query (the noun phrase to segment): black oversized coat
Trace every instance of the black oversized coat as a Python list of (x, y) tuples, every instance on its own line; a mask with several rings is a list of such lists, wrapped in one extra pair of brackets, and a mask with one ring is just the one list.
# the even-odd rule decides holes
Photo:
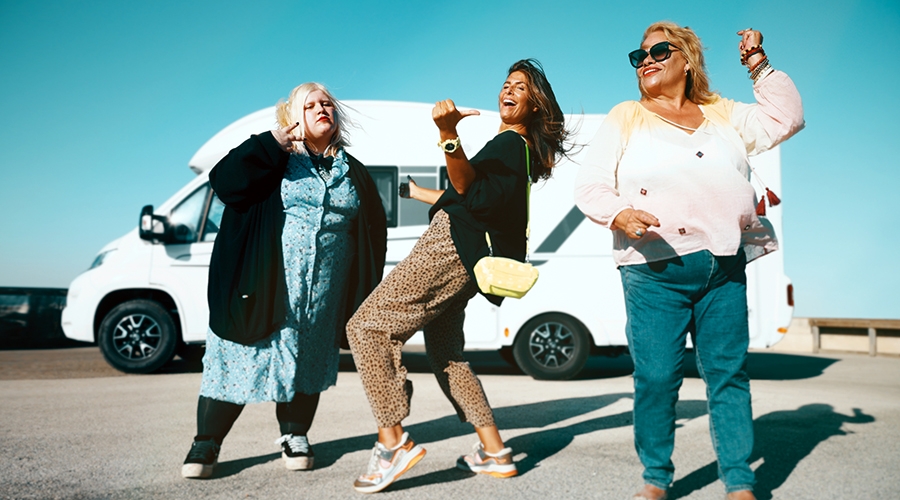
[[(257, 342), (280, 330), (286, 319), (286, 288), (281, 236), (285, 219), (280, 187), (290, 154), (281, 149), (270, 131), (251, 137), (226, 155), (209, 173), (210, 185), (225, 206), (224, 212), (210, 261), (208, 288), (208, 299), (211, 330), (219, 337), (245, 345)], [(345, 319), (349, 319), (361, 303), (381, 280), (385, 261), (387, 233), (385, 212), (375, 184), (365, 167), (348, 153), (349, 174), (360, 201), (355, 227), (356, 254), (350, 270), (346, 297), (336, 298), (345, 301)], [(335, 336), (336, 344), (347, 347), (345, 327), (346, 321), (341, 321)]]

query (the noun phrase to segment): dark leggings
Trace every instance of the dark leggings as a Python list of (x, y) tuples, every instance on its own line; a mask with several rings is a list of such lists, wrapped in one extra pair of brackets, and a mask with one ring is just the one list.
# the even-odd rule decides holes
[[(201, 440), (214, 439), (220, 446), (245, 406), (200, 396), (198, 401), (197, 418), (198, 434), (194, 440)], [(320, 395), (319, 393), (309, 395), (298, 393), (290, 403), (276, 403), (276, 416), (279, 423), (281, 434), (307, 435), (316, 412)]]

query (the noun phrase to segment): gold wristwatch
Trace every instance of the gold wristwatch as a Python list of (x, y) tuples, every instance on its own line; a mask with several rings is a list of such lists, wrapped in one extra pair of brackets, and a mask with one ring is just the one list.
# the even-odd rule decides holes
[(447, 154), (451, 154), (455, 152), (461, 145), (459, 137), (455, 138), (446, 140), (438, 142), (438, 146)]

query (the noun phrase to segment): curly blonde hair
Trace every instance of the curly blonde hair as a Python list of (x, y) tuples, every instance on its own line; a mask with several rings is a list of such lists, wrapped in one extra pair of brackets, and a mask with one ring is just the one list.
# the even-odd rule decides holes
[[(687, 80), (685, 95), (690, 101), (702, 105), (711, 104), (720, 99), (719, 95), (710, 90), (710, 82), (706, 70), (702, 44), (700, 39), (692, 29), (686, 26), (682, 27), (673, 22), (662, 21), (651, 24), (645, 31), (641, 43), (654, 32), (661, 32), (665, 35), (666, 39), (680, 50), (690, 66), (686, 76)], [(639, 89), (642, 95), (646, 95), (639, 82)]]
[(300, 122), (300, 133), (304, 138), (306, 134), (304, 115), (304, 106), (309, 94), (317, 90), (322, 91), (333, 104), (335, 110), (334, 115), (335, 131), (324, 153), (328, 155), (334, 155), (339, 148), (350, 146), (347, 134), (347, 128), (354, 125), (353, 121), (348, 118), (345, 106), (333, 96), (325, 86), (316, 82), (307, 82), (296, 87), (291, 91), (287, 100), (280, 100), (276, 106), (276, 118), (279, 126), (284, 127)]

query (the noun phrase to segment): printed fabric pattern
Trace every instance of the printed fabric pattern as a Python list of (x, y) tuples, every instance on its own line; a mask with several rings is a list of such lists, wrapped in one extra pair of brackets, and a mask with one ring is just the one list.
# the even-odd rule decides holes
[(359, 210), (359, 200), (348, 172), (349, 166), (342, 148), (336, 155), (330, 169), (317, 170), (307, 155), (291, 154), (281, 186), (285, 217), (282, 239), (288, 306), (288, 316), (282, 329), (269, 337), (252, 345), (243, 345), (219, 338), (210, 330), (207, 335), (207, 346), (200, 395), (237, 404), (244, 404), (269, 401), (290, 403), (296, 392), (315, 395), (336, 384), (340, 351), (335, 345), (335, 336), (344, 306), (350, 264), (354, 257), (353, 222)]

